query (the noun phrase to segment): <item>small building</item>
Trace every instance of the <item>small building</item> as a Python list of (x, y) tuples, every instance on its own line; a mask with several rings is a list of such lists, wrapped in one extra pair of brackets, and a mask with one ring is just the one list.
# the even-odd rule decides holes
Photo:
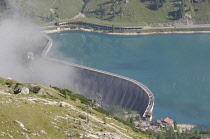
[(174, 121), (171, 119), (167, 117), (162, 119), (161, 120), (163, 127), (168, 128), (169, 127), (173, 127), (174, 125)]

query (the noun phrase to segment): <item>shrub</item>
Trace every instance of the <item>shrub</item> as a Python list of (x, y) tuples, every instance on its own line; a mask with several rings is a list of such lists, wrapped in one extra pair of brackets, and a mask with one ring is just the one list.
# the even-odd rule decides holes
[(86, 111), (86, 108), (82, 106), (75, 106), (83, 110), (84, 111)]
[(5, 83), (8, 87), (12, 87), (15, 83), (13, 81), (9, 81)]
[(70, 98), (71, 100), (76, 101), (77, 98), (73, 95), (71, 95)]
[(63, 94), (66, 99), (68, 95), (69, 97), (70, 95), (70, 99), (74, 101), (77, 99), (79, 99), (81, 102), (82, 103), (86, 105), (88, 105), (92, 104), (92, 101), (89, 99), (88, 99), (85, 97), (79, 94), (75, 94), (71, 91), (67, 89), (61, 89), (57, 87), (51, 87), (54, 88), (56, 90), (57, 90), (62, 94)]
[(85, 97), (79, 94), (72, 94), (71, 97), (73, 96), (80, 100), (81, 102), (82, 103), (86, 105), (88, 105), (92, 103), (93, 102), (89, 99), (88, 99)]
[(77, 116), (82, 119), (86, 119), (86, 117), (82, 115)]
[(98, 108), (92, 108), (95, 110), (99, 112), (107, 115), (108, 117), (110, 114), (110, 113), (104, 109), (100, 107), (96, 107)]
[(41, 87), (36, 87), (38, 86), (29, 88), (29, 91), (36, 94), (39, 92), (40, 88)]

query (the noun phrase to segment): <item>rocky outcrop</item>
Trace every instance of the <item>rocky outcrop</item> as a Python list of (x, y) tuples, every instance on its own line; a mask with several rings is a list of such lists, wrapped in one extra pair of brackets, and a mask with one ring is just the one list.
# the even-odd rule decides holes
[(29, 94), (29, 88), (25, 87), (23, 87), (18, 89), (17, 89), (13, 92), (16, 94)]

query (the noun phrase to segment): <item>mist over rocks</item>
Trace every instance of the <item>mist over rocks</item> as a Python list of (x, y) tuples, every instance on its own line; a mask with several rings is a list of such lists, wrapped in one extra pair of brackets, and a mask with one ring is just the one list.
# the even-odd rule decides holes
[[(13, 79), (18, 80), (22, 82), (26, 82), (37, 83), (47, 85), (52, 85), (62, 87), (66, 83), (70, 83), (75, 75), (74, 71), (68, 66), (57, 64), (54, 62), (48, 61), (41, 57), (41, 53), (43, 50), (47, 42), (45, 35), (42, 31), (40, 27), (31, 22), (27, 19), (19, 15), (11, 15), (6, 18), (0, 21), (0, 77), (8, 78), (9, 77)], [(34, 60), (30, 61), (27, 57), (27, 52), (32, 52), (34, 55)]]

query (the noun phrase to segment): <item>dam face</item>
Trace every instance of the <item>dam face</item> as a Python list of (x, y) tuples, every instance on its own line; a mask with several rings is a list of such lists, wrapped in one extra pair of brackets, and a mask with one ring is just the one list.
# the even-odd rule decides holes
[[(45, 37), (49, 40), (45, 48), (42, 53), (42, 56), (48, 60), (58, 63), (63, 64), (70, 66), (74, 68), (77, 76), (73, 79), (73, 85), (70, 85), (76, 88), (72, 91), (77, 92), (85, 96), (90, 99), (98, 99), (96, 98), (97, 96), (100, 100), (102, 108), (103, 107), (107, 107), (112, 105), (116, 105), (125, 108), (133, 110), (138, 111), (143, 119), (151, 120), (152, 118), (152, 114), (154, 103), (154, 97), (152, 93), (147, 87), (140, 83), (136, 81), (126, 77), (111, 73), (79, 65), (56, 59), (52, 58), (50, 58), (46, 56), (50, 49), (52, 45), (52, 39), (47, 36)], [(68, 86), (65, 86), (65, 88), (73, 89)]]
[(80, 93), (91, 99), (94, 99), (96, 95), (101, 97), (102, 101), (102, 106), (117, 105), (126, 108), (138, 111), (142, 117), (146, 110), (149, 103), (149, 97), (147, 93), (142, 88), (130, 81), (125, 79), (98, 72), (89, 70), (88, 69), (76, 68), (76, 70), (79, 76), (78, 77), (75, 81)]

